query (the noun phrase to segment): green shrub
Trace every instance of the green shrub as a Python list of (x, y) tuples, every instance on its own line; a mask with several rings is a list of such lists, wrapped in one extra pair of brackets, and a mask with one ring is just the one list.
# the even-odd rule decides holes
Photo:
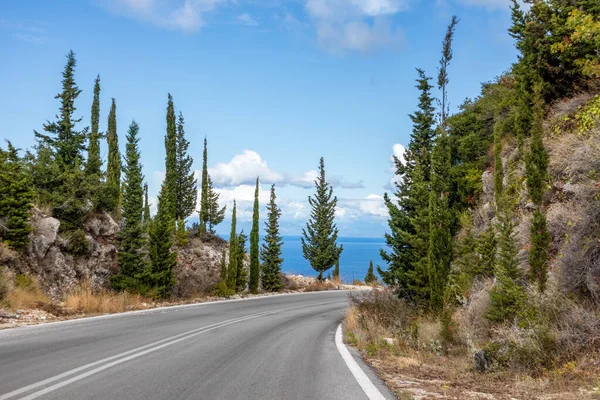
[(0, 267), (0, 301), (4, 300), (8, 292), (7, 278), (5, 274), (4, 267)]
[(229, 298), (229, 297), (234, 295), (235, 291), (232, 289), (228, 288), (226, 282), (222, 280), (221, 281), (215, 285), (215, 286), (212, 291), (212, 294), (217, 297), (224, 297)]
[(65, 249), (68, 253), (74, 256), (83, 256), (89, 253), (89, 243), (82, 229), (77, 229), (69, 234), (67, 238), (67, 243)]
[(34, 282), (32, 278), (27, 275), (23, 274), (16, 274), (15, 279), (15, 286), (19, 288), (26, 289), (30, 288), (33, 286)]

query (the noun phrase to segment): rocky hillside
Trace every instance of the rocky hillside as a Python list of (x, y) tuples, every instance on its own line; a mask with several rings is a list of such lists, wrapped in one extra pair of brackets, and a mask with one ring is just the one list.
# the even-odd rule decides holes
[[(33, 208), (31, 218), (32, 231), (29, 244), (24, 252), (18, 253), (3, 247), (0, 251), (0, 265), (6, 266), (12, 273), (28, 275), (37, 279), (48, 296), (55, 299), (63, 298), (65, 294), (84, 283), (89, 284), (95, 290), (107, 287), (111, 276), (118, 271), (117, 254), (117, 237), (120, 230), (119, 226), (108, 213), (88, 213), (83, 220), (83, 230), (87, 244), (87, 250), (82, 251), (73, 247), (78, 239), (60, 233), (60, 221), (38, 209)], [(218, 282), (223, 247), (227, 248), (227, 243), (219, 239), (209, 243), (203, 243), (199, 238), (192, 238), (187, 246), (178, 249), (178, 260), (175, 272), (177, 282), (174, 289), (176, 296), (187, 297), (208, 291)]]

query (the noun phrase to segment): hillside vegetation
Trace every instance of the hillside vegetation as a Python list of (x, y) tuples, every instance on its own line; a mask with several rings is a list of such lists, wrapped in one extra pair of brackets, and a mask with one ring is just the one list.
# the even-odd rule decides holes
[[(588, 398), (598, 383), (598, 352), (600, 348), (600, 57), (600, 3), (593, 1), (550, 0), (513, 3), (511, 34), (519, 51), (518, 61), (501, 76), (483, 85), (478, 97), (464, 102), (456, 114), (448, 115), (445, 100), (451, 69), (453, 35), (460, 34), (460, 24), (453, 18), (444, 41), (437, 82), (439, 102), (432, 93), (434, 86), (424, 70), (417, 69), (418, 109), (410, 115), (414, 126), (404, 159), (396, 159), (398, 182), (395, 192), (385, 197), (390, 214), (387, 242), (391, 250), (381, 252), (389, 268), (379, 271), (389, 289), (356, 299), (346, 318), (347, 339), (357, 345), (398, 391), (409, 397), (424, 389), (426, 399), (440, 395), (452, 398)], [(487, 377), (475, 378), (472, 373), (487, 373)], [(400, 383), (413, 376), (413, 384)]]

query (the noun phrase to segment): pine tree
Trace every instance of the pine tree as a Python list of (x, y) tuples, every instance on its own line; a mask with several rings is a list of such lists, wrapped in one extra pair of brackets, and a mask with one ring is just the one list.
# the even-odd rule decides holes
[(148, 196), (148, 184), (144, 182), (143, 192), (144, 190), (144, 200), (143, 217), (142, 222), (144, 227), (148, 227), (151, 220), (150, 208)]
[(247, 236), (243, 231), (237, 236), (236, 243), (236, 261), (237, 269), (235, 290), (238, 292), (244, 291), (248, 282), (248, 272), (244, 266), (245, 256), (247, 251), (246, 246)]
[(549, 157), (543, 143), (543, 123), (544, 113), (540, 86), (536, 85), (535, 90), (534, 117), (532, 127), (530, 148), (526, 158), (526, 180), (529, 194), (535, 207), (531, 228), (531, 249), (529, 254), (530, 278), (532, 282), (537, 281), (540, 291), (544, 292), (547, 279), (547, 273), (549, 257), (549, 249), (551, 238), (548, 230), (546, 218), (542, 209), (544, 195), (547, 183), (547, 170)]
[(340, 256), (344, 246), (337, 246), (338, 230), (334, 222), (336, 204), (338, 198), (333, 196), (333, 187), (326, 181), (325, 172), (324, 160), (321, 156), (319, 168), (319, 175), (315, 181), (316, 193), (313, 197), (309, 197), (309, 203), (312, 209), (310, 219), (303, 231), (303, 235), (301, 239), (304, 257), (308, 260), (314, 270), (318, 272), (318, 279), (323, 280), (323, 273), (333, 266)]
[(177, 183), (176, 190), (177, 194), (176, 211), (176, 218), (184, 220), (194, 212), (197, 199), (197, 181), (194, 176), (194, 172), (192, 168), (193, 160), (188, 153), (189, 142), (185, 139), (184, 120), (182, 113), (180, 113), (177, 124), (176, 151), (176, 175)]
[(34, 193), (31, 187), (31, 178), (24, 166), (23, 161), (18, 155), (17, 148), (16, 150), (9, 140), (7, 152), (0, 149), (0, 186), (2, 189), (0, 192), (0, 212), (3, 228), (0, 232), (0, 238), (12, 249), (19, 250), (25, 247), (29, 242), (29, 235), (31, 228), (29, 222), (32, 203)]
[(220, 194), (214, 190), (211, 177), (208, 174), (208, 187), (207, 191), (208, 195), (208, 216), (207, 220), (208, 224), (208, 233), (215, 234), (214, 228), (221, 223), (224, 219), (226, 210), (226, 205), (220, 208), (219, 204), (219, 200)]
[(222, 250), (221, 266), (220, 273), (220, 279), (223, 283), (227, 281), (227, 268), (226, 251), (224, 247)]
[(142, 220), (143, 214), (143, 183), (142, 167), (140, 162), (139, 139), (139, 126), (134, 120), (128, 128), (124, 174), (126, 175), (123, 184), (123, 218), (124, 226), (121, 232), (121, 238), (118, 255), (120, 269), (119, 274), (113, 277), (113, 287), (118, 290), (140, 290), (140, 280), (146, 268), (145, 257), (142, 251), (144, 243)]
[(168, 204), (170, 191), (163, 182), (158, 198), (157, 213), (150, 226), (149, 235), (149, 252), (150, 266), (144, 275), (145, 281), (153, 295), (157, 298), (166, 298), (172, 293), (172, 289), (175, 283), (174, 270), (176, 263), (177, 256), (171, 249), (173, 244), (172, 235), (173, 230), (172, 225), (171, 214), (172, 206)]
[(121, 186), (121, 173), (122, 167), (120, 150), (119, 149), (117, 128), (116, 111), (116, 102), (113, 97), (108, 118), (107, 140), (108, 148), (108, 157), (106, 177), (106, 184), (109, 191), (108, 196), (112, 197), (112, 202), (114, 206), (113, 212), (118, 222), (121, 220), (122, 199)]
[(101, 167), (102, 163), (100, 155), (100, 139), (102, 135), (99, 131), (100, 103), (99, 97), (100, 95), (100, 76), (98, 75), (95, 80), (93, 94), (93, 101), (91, 111), (91, 130), (89, 138), (88, 153), (86, 164), (86, 175), (92, 179), (92, 182), (99, 184), (101, 176)]
[[(265, 230), (266, 234), (264, 238), (264, 242), (261, 247), (261, 252), (260, 257), (263, 262), (262, 269), (262, 287), (264, 291), (271, 292), (281, 291), (283, 287), (282, 282), (281, 266), (284, 260), (281, 257), (282, 253), (281, 248), (283, 244), (282, 238), (279, 233), (279, 219), (281, 215), (281, 211), (276, 203), (275, 185), (272, 184), (269, 204), (267, 206), (267, 220), (265, 223)], [(336, 267), (339, 277), (339, 259), (336, 263)]]
[(63, 71), (62, 92), (56, 95), (55, 98), (60, 100), (61, 106), (55, 122), (44, 124), (43, 129), (48, 134), (42, 134), (35, 132), (36, 137), (43, 143), (53, 149), (56, 161), (63, 172), (65, 172), (83, 166), (83, 152), (85, 148), (86, 131), (77, 131), (75, 125), (81, 121), (81, 119), (76, 119), (73, 115), (76, 110), (75, 106), (75, 102), (81, 91), (75, 83), (74, 76), (76, 61), (74, 52), (71, 50), (67, 56), (67, 63)]
[(201, 184), (201, 195), (199, 215), (200, 225), (200, 233), (202, 234), (206, 233), (207, 229), (207, 225), (209, 222), (210, 207), (209, 192), (209, 179), (208, 170), (207, 163), (208, 165), (207, 154), (207, 140), (205, 136), (204, 143), (203, 158), (203, 162)]
[(449, 25), (443, 42), (442, 57), (440, 61), (440, 66), (438, 70), (438, 87), (441, 91), (440, 110), (441, 121), (440, 122), (442, 131), (445, 133), (447, 125), (448, 110), (449, 108), (447, 92), (447, 86), (449, 83), (448, 73), (447, 69), (453, 57), (452, 43), (456, 26), (459, 21), (457, 17), (453, 16)]
[(181, 217), (179, 218), (178, 218), (176, 222), (175, 243), (176, 246), (181, 247), (187, 246), (189, 243), (189, 237), (188, 233), (185, 228), (185, 222)]
[(237, 243), (236, 220), (236, 203), (234, 199), (232, 214), (232, 218), (230, 238), (229, 243), (229, 261), (228, 265), (227, 288), (234, 290), (236, 289), (236, 281), (238, 272), (237, 257)]
[(257, 177), (254, 198), (253, 218), (252, 227), (250, 235), (250, 273), (249, 288), (252, 293), (258, 293), (260, 276), (259, 246), (259, 180)]
[(367, 284), (372, 284), (377, 282), (377, 279), (374, 273), (373, 264), (373, 263), (371, 260), (370, 262), (367, 273), (364, 279), (364, 282)]
[(177, 127), (172, 95), (168, 94), (168, 101), (166, 117), (166, 122), (165, 149), (166, 153), (165, 162), (165, 186), (168, 191), (167, 195), (169, 199), (168, 203), (165, 203), (171, 208), (166, 211), (170, 218), (174, 223), (176, 219), (177, 191), (177, 135)]
[(388, 221), (390, 232), (385, 235), (387, 244), (391, 251), (381, 251), (382, 258), (389, 265), (386, 271), (378, 270), (384, 282), (397, 287), (399, 296), (416, 303), (426, 302), (429, 296), (427, 258), (429, 247), (429, 198), (431, 167), (431, 154), (435, 132), (433, 128), (435, 118), (430, 80), (422, 69), (417, 69), (418, 77), (416, 86), (420, 92), (417, 111), (410, 115), (413, 125), (410, 141), (403, 162), (395, 157), (396, 175), (400, 177), (394, 197), (395, 202), (386, 194), (384, 198), (390, 217)]

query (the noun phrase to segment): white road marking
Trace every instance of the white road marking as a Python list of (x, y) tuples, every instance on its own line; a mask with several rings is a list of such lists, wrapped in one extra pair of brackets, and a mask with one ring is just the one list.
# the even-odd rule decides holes
[(117, 360), (44, 389), (22, 398), (25, 399), (33, 399), (91, 375), (116, 365), (177, 343), (184, 340), (228, 325), (263, 316), (277, 313), (282, 310), (276, 310), (274, 311), (264, 312), (228, 320), (172, 336), (110, 357), (105, 358), (65, 372), (10, 392), (0, 396), (0, 400), (6, 400), (53, 382), (101, 364), (117, 359)]
[(337, 348), (346, 364), (356, 380), (370, 400), (386, 400), (386, 399), (361, 368), (343, 342), (342, 335), (342, 324), (340, 324), (337, 329), (335, 335), (335, 343)]

